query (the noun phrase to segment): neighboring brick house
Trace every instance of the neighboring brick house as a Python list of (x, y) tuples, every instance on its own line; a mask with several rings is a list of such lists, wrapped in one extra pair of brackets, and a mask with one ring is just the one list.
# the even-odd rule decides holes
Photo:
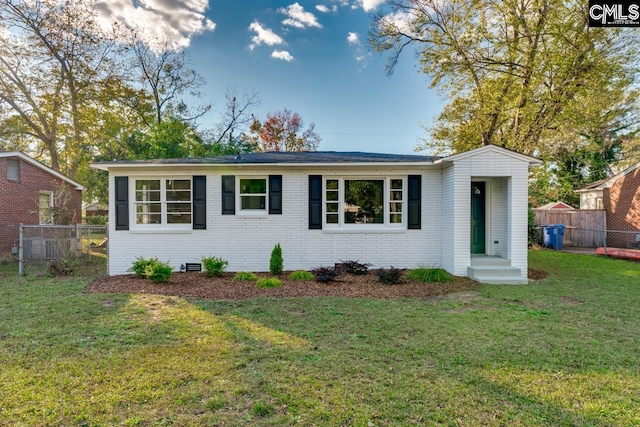
[(75, 181), (20, 152), (12, 151), (0, 151), (0, 257), (9, 254), (12, 248), (16, 247), (19, 234), (19, 224), (49, 224), (55, 222), (51, 215), (62, 201), (55, 199), (64, 197), (65, 210), (64, 214), (66, 223), (82, 223), (82, 191), (84, 187)]
[(580, 209), (604, 209), (606, 213), (607, 245), (613, 247), (628, 247), (637, 245), (640, 234), (640, 162), (609, 178), (592, 183), (576, 191), (580, 196)]

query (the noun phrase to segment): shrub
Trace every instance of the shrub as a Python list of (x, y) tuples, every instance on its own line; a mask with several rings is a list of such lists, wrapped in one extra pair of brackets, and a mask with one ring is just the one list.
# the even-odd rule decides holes
[(282, 281), (277, 278), (261, 278), (263, 279), (259, 279), (256, 283), (256, 287), (268, 289), (269, 288), (273, 288), (282, 286)]
[(273, 249), (271, 254), (270, 265), (270, 272), (275, 275), (281, 275), (283, 271), (283, 261), (282, 250), (278, 242)]
[(253, 273), (249, 272), (239, 272), (233, 277), (232, 281), (254, 281), (258, 280), (258, 276)]
[(210, 277), (216, 277), (221, 275), (224, 271), (229, 262), (222, 258), (214, 257), (209, 257), (204, 257), (201, 259), (203, 266), (205, 274)]
[(402, 276), (402, 270), (394, 268), (392, 265), (389, 269), (381, 268), (376, 271), (376, 274), (380, 283), (388, 285), (394, 285), (400, 283)]
[(142, 257), (138, 257), (133, 263), (132, 267), (127, 270), (132, 271), (137, 275), (142, 277), (146, 277), (145, 273), (146, 267), (160, 261), (156, 258), (146, 259)]
[(340, 268), (343, 272), (355, 275), (364, 275), (368, 273), (370, 264), (364, 264), (357, 261), (349, 260), (345, 261), (341, 261)]
[(155, 282), (167, 282), (173, 273), (173, 268), (167, 263), (160, 261), (156, 258), (146, 259), (138, 256), (129, 270), (133, 272), (138, 276), (145, 277)]
[(432, 282), (441, 283), (453, 281), (453, 277), (445, 270), (440, 268), (431, 268), (422, 267), (412, 270), (407, 274), (407, 278), (411, 280), (415, 280), (427, 283), (434, 283)]
[(301, 270), (297, 270), (299, 271), (292, 272), (288, 277), (290, 280), (295, 281), (301, 281), (314, 280), (314, 275), (311, 273), (307, 271)]
[(339, 274), (339, 272), (333, 267), (319, 267), (311, 271), (316, 281), (323, 283), (334, 281)]

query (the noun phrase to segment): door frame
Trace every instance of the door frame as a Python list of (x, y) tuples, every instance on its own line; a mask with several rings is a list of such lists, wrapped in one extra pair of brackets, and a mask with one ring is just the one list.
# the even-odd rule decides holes
[[(484, 255), (491, 255), (492, 252), (490, 243), (491, 239), (491, 178), (471, 178), (469, 185), (469, 200), (471, 200), (471, 190), (472, 184), (481, 182), (484, 183), (485, 189), (485, 222), (484, 220), (485, 228), (485, 250)], [(471, 252), (471, 229), (469, 232), (469, 252)], [(469, 206), (469, 214), (471, 218), (471, 203)], [(471, 254), (474, 255), (483, 255), (481, 254)], [(470, 217), (469, 222), (470, 223)]]

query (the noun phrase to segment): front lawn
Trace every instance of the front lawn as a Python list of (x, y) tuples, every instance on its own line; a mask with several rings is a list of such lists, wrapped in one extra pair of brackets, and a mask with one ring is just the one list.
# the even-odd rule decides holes
[(12, 267), (0, 266), (0, 425), (49, 426), (214, 425), (395, 426), (418, 425), (469, 426), (623, 426), (640, 424), (640, 263), (545, 251), (531, 251), (530, 267), (551, 273), (547, 279), (524, 286), (481, 286), (479, 290), (427, 299), (267, 298), (221, 302), (169, 296), (82, 293), (90, 280), (81, 278), (17, 278)]

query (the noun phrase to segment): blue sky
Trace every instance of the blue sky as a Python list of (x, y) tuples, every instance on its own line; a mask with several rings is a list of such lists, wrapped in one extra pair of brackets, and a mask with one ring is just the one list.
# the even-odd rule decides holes
[(419, 122), (429, 125), (443, 103), (429, 86), (428, 77), (418, 71), (418, 64), (412, 51), (406, 51), (392, 77), (384, 73), (385, 55), (375, 54), (367, 48), (367, 34), (372, 16), (381, 0), (329, 0), (307, 1), (275, 0), (109, 0), (104, 2), (112, 14), (135, 18), (136, 22), (157, 32), (171, 33), (192, 55), (195, 69), (206, 79), (202, 102), (215, 102), (212, 111), (199, 122), (202, 128), (213, 127), (224, 105), (224, 94), (227, 87), (255, 90), (261, 99), (261, 105), (254, 113), (263, 120), (268, 112), (282, 111), (285, 107), (300, 114), (306, 123), (314, 122), (316, 131), (322, 138), (319, 150), (343, 150), (397, 153), (413, 153), (419, 138), (427, 136)]

